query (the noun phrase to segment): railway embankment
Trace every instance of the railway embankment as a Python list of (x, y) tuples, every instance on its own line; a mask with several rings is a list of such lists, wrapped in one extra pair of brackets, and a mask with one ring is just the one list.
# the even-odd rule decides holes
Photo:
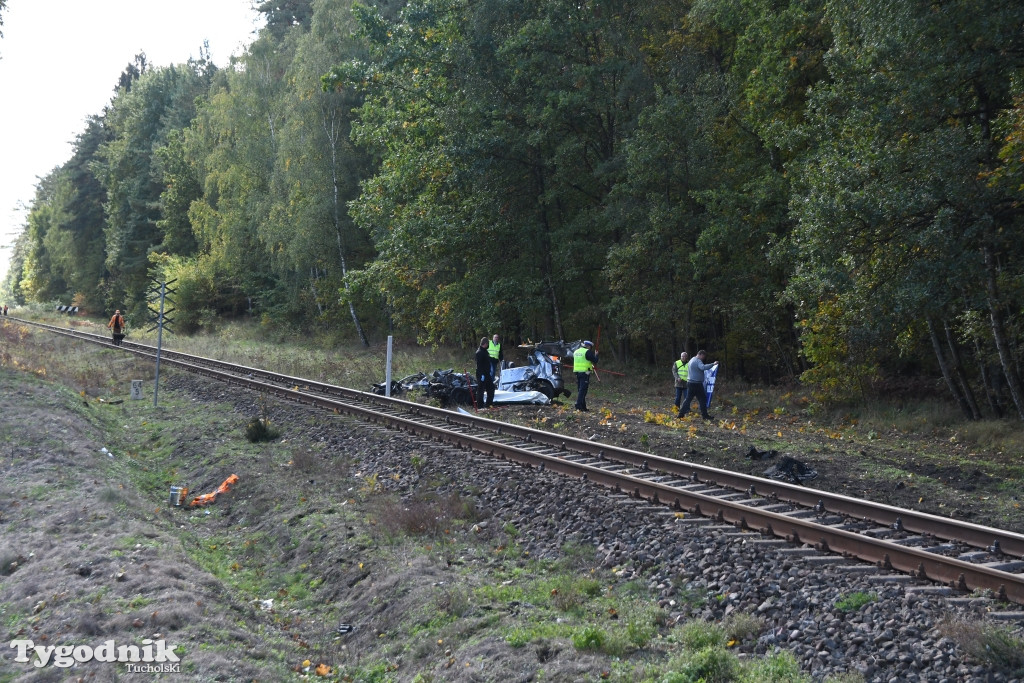
[[(981, 595), (960, 595), (904, 577), (821, 555), (545, 472), (539, 472), (168, 370), (159, 408), (127, 398), (127, 382), (147, 369), (113, 350), (77, 351), (72, 342), (31, 336), (35, 350), (14, 349), (5, 335), (3, 410), (0, 609), (9, 637), (54, 645), (163, 640), (180, 655), (180, 680), (243, 680), (307, 676), (346, 680), (457, 681), (526, 680), (718, 680), (1010, 681), (1021, 665), (1012, 623), (994, 619), (1003, 608)], [(234, 472), (239, 483), (212, 506), (183, 510), (167, 504), (168, 485), (182, 483), (203, 494)], [(14, 662), (11, 649), (1, 667), (14, 681), (59, 677), (64, 671)], [(250, 443), (244, 426), (258, 415), (267, 415), (282, 435), (274, 442)], [(592, 423), (569, 423), (581, 432), (623, 431), (600, 413)], [(92, 661), (78, 670), (98, 680), (112, 679), (113, 664)], [(689, 446), (698, 455), (720, 439), (707, 432)], [(534, 409), (508, 418), (537, 421)]]

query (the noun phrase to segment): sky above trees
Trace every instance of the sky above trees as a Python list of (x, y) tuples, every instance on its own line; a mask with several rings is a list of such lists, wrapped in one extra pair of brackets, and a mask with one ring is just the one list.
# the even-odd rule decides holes
[(37, 180), (70, 158), (75, 137), (85, 129), (87, 116), (100, 114), (113, 95), (118, 76), (139, 52), (145, 52), (151, 66), (181, 63), (199, 55), (204, 41), (208, 41), (212, 60), (221, 66), (253, 39), (259, 17), (247, 0), (181, 0), (171, 3), (148, 0), (99, 0), (87, 3), (70, 0), (15, 0), (4, 7), (0, 59), (0, 88), (6, 105), (0, 109), (0, 212), (0, 280), (6, 274), (11, 245), (25, 224), (25, 211), (20, 207), (31, 202)]

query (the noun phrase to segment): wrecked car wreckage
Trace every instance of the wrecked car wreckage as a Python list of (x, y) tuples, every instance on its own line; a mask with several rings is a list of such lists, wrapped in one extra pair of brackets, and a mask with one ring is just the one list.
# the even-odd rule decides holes
[[(547, 405), (560, 396), (570, 397), (571, 393), (564, 385), (561, 366), (563, 358), (571, 358), (574, 350), (582, 345), (582, 340), (574, 342), (554, 341), (524, 344), (516, 348), (525, 351), (526, 364), (504, 361), (496, 385), (494, 404), (524, 404)], [(436, 398), (444, 405), (472, 405), (475, 398), (479, 399), (479, 382), (468, 373), (459, 373), (449, 369), (435, 371), (429, 374), (417, 373), (392, 382), (390, 395), (397, 396), (403, 392), (422, 391), (429, 398)], [(386, 382), (372, 384), (372, 392), (384, 396)]]
[(527, 364), (518, 366), (504, 361), (497, 386), (497, 390), (514, 392), (537, 391), (552, 399), (562, 395), (569, 397), (572, 392), (564, 387), (561, 369), (562, 358), (571, 357), (574, 350), (582, 345), (582, 341), (570, 343), (559, 341), (522, 345), (518, 348), (527, 350)]
[[(469, 374), (455, 372), (452, 368), (447, 370), (437, 370), (430, 374), (417, 373), (392, 382), (390, 396), (396, 396), (404, 392), (421, 391), (429, 398), (437, 398), (444, 404), (452, 403), (471, 404), (477, 391), (477, 384)], [(385, 381), (371, 385), (373, 393), (380, 395), (385, 395)]]

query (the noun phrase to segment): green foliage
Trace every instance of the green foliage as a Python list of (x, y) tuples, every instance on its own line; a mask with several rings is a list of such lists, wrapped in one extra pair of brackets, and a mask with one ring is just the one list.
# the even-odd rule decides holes
[(605, 644), (608, 637), (605, 631), (597, 627), (591, 626), (587, 626), (575, 633), (572, 638), (573, 645), (578, 650), (600, 650)]
[(548, 592), (551, 604), (560, 611), (567, 612), (572, 611), (583, 605), (588, 599), (598, 596), (602, 590), (601, 583), (590, 577), (579, 578), (568, 573), (558, 578)]
[[(831, 78), (812, 91), (807, 106), (807, 124), (794, 131), (804, 140), (804, 149), (794, 164), (794, 218), (799, 222), (793, 241), (800, 265), (788, 289), (793, 301), (816, 317), (822, 311), (820, 301), (840, 300), (847, 319), (857, 319), (870, 340), (893, 342), (921, 316), (947, 317), (963, 309), (986, 308), (995, 316), (991, 331), (995, 344), (1002, 344), (1000, 292), (994, 285), (993, 263), (984, 258), (987, 249), (1006, 250), (1007, 258), (1017, 260), (1019, 250), (1005, 243), (1005, 227), (1019, 222), (1019, 216), (992, 219), (1006, 199), (998, 185), (984, 183), (998, 151), (990, 129), (992, 117), (1012, 106), (1007, 74), (1018, 67), (996, 53), (1018, 39), (1004, 32), (1005, 22), (1021, 21), (1024, 10), (1000, 2), (954, 2), (940, 14), (921, 4), (892, 4), (867, 0), (835, 6), (829, 15), (835, 39), (825, 64)], [(1006, 370), (1008, 382), (1015, 383), (1015, 373)]]
[(643, 612), (626, 620), (626, 637), (630, 645), (637, 648), (641, 648), (645, 647), (657, 636), (658, 628), (658, 623), (662, 616), (655, 612)]
[(251, 420), (246, 427), (246, 436), (247, 440), (253, 443), (269, 442), (277, 439), (280, 435), (280, 430), (272, 426), (269, 415), (269, 409), (266, 395), (261, 395), (258, 400), (259, 415)]
[(398, 669), (398, 665), (387, 661), (381, 661), (368, 664), (360, 665), (349, 667), (342, 667), (338, 669), (343, 678), (348, 678), (354, 681), (361, 681), (367, 683), (387, 683), (394, 679), (394, 672)]
[(858, 339), (865, 340), (866, 335), (859, 333), (856, 317), (844, 309), (844, 303), (834, 299), (820, 301), (812, 318), (799, 321), (804, 354), (813, 365), (801, 375), (801, 381), (813, 387), (815, 399), (822, 402), (836, 402), (862, 396), (870, 379), (877, 373), (877, 350), (853, 342)]
[(877, 601), (879, 596), (875, 593), (855, 592), (844, 595), (836, 601), (835, 608), (841, 612), (853, 612), (858, 610), (863, 606)]
[[(175, 218), (163, 218), (160, 199), (165, 187), (164, 171), (159, 152), (179, 136), (196, 114), (196, 98), (205, 93), (209, 84), (208, 73), (191, 64), (173, 66), (143, 72), (131, 86), (118, 92), (106, 114), (105, 121), (109, 137), (97, 150), (94, 166), (106, 192), (106, 264), (110, 277), (107, 307), (131, 308), (128, 303), (144, 299), (149, 277), (149, 254), (166, 242), (162, 228), (175, 228)], [(188, 249), (181, 236), (172, 236), (168, 243)], [(169, 162), (174, 156), (172, 151), (163, 156)]]
[(159, 271), (161, 281), (173, 282), (176, 313), (175, 318), (175, 331), (185, 334), (192, 334), (201, 329), (212, 327), (220, 299), (217, 284), (217, 272), (205, 256), (190, 258), (168, 256), (158, 259), (154, 256), (155, 265)]
[[(801, 673), (800, 664), (792, 653), (785, 650), (760, 659), (747, 662), (737, 679), (743, 683), (803, 683), (811, 681), (811, 677)], [(829, 678), (830, 683), (839, 683), (833, 679)]]
[(263, 418), (256, 417), (252, 419), (246, 426), (245, 434), (248, 441), (255, 443), (266, 442), (276, 440), (280, 435), (280, 431), (270, 425), (269, 421)]
[(682, 626), (678, 637), (681, 643), (689, 650), (699, 650), (707, 648), (723, 647), (726, 641), (726, 636), (723, 628), (716, 624), (694, 620), (688, 622)]
[(719, 646), (707, 646), (687, 654), (681, 658), (680, 662), (672, 664), (672, 671), (659, 679), (659, 683), (722, 683), (732, 680), (740, 669), (739, 660), (731, 653)]
[(272, 171), (271, 187), (278, 193), (259, 235), (261, 241), (273, 248), (275, 272), (290, 277), (299, 274), (322, 321), (353, 328), (364, 346), (368, 343), (346, 280), (350, 267), (363, 264), (372, 254), (366, 232), (356, 226), (349, 215), (348, 204), (359, 195), (359, 181), (369, 173), (369, 159), (351, 143), (352, 110), (362, 102), (357, 91), (322, 89), (320, 78), (335, 62), (361, 53), (363, 48), (354, 36), (354, 21), (347, 1), (319, 2), (312, 12), (309, 33), (296, 39), (297, 45), (286, 75), (290, 90), (283, 96), (284, 117), (278, 138), (277, 160)]
[[(428, 343), (459, 342), (498, 330), (513, 340), (592, 337), (599, 325), (618, 362), (629, 363), (641, 348), (650, 364), (707, 346), (734, 378), (769, 381), (800, 376), (820, 402), (848, 401), (897, 370), (932, 375), (942, 359), (950, 391), (964, 399), (986, 380), (992, 412), (1004, 411), (1008, 396), (1024, 416), (1020, 382), (1024, 256), (1024, 85), (1020, 2), (953, 0), (940, 11), (921, 3), (744, 0), (734, 3), (598, 0), (584, 8), (571, 1), (417, 0), (366, 5), (343, 0), (261, 3), (268, 27), (224, 70), (202, 60), (153, 69), (142, 54), (124, 71), (110, 106), (88, 123), (71, 160), (41, 180), (2, 291), (17, 301), (81, 303), (91, 308), (140, 310), (151, 277), (180, 277), (179, 331), (210, 330), (219, 318), (254, 314), (269, 330), (297, 327), (367, 344), (375, 333), (393, 332)], [(923, 320), (947, 334), (938, 344), (924, 331)]]
[(158, 148), (156, 152), (161, 165), (166, 186), (161, 195), (161, 218), (155, 223), (163, 235), (163, 241), (156, 248), (162, 253), (184, 256), (189, 256), (195, 253), (197, 245), (188, 216), (190, 204), (202, 197), (202, 189), (195, 174), (195, 168), (188, 162), (184, 145), (184, 131), (173, 131), (165, 147)]

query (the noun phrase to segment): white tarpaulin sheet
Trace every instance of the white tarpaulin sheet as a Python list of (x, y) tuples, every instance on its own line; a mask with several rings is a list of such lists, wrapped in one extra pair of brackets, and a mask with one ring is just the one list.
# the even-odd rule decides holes
[[(493, 401), (496, 404), (524, 404), (547, 405), (551, 402), (549, 398), (541, 392), (535, 391), (512, 391), (496, 390)], [(477, 397), (479, 402), (481, 397)]]

